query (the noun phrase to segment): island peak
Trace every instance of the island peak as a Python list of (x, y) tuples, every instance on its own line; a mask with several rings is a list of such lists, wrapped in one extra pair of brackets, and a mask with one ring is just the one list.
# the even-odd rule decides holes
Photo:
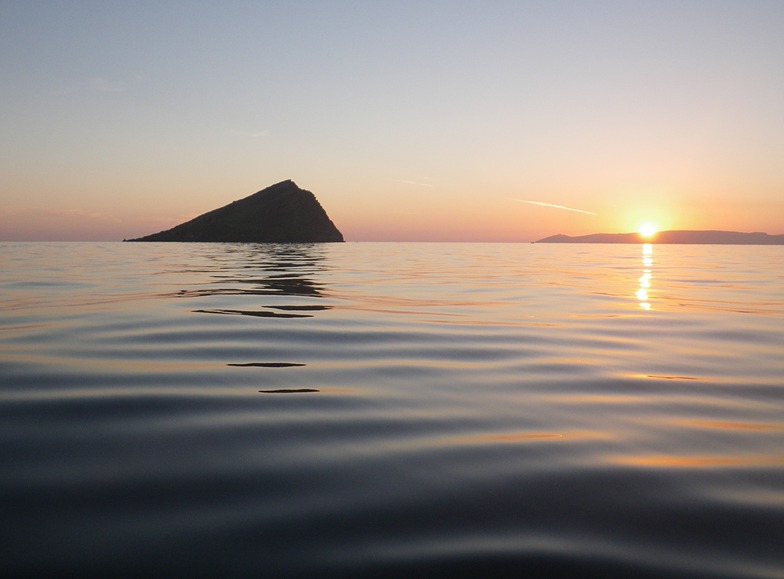
[(287, 243), (342, 242), (344, 237), (331, 220), (312, 192), (302, 189), (292, 180), (288, 179), (272, 185), (249, 196), (232, 202), (220, 208), (208, 212), (170, 229), (128, 241), (227, 242), (256, 242)]

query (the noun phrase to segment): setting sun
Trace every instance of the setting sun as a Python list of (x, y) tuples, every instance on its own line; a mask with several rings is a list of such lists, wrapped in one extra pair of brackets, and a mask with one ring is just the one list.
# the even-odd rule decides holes
[(648, 222), (643, 224), (639, 227), (639, 232), (642, 237), (646, 238), (650, 238), (654, 236), (657, 232), (657, 228), (656, 224)]

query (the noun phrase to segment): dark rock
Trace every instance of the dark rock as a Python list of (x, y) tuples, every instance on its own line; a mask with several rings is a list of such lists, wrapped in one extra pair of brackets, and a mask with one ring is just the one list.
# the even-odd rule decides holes
[(278, 243), (343, 242), (343, 236), (311, 192), (301, 189), (290, 179), (271, 186), (245, 198), (236, 201), (167, 230), (129, 241), (223, 242), (271, 242)]
[(318, 393), (319, 391), (318, 389), (306, 388), (300, 388), (298, 389), (283, 389), (263, 390), (259, 390), (260, 393), (283, 394), (292, 393)]
[(249, 363), (230, 363), (226, 365), (233, 367), (253, 367), (273, 368), (277, 368), (300, 367), (306, 364), (302, 363), (272, 362), (253, 362)]

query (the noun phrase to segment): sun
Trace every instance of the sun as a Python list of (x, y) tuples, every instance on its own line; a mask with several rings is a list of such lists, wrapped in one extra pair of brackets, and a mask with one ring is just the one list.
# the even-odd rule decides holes
[(640, 235), (644, 238), (649, 239), (653, 237), (657, 233), (658, 229), (656, 224), (651, 222), (647, 222), (640, 225), (639, 230), (638, 229)]

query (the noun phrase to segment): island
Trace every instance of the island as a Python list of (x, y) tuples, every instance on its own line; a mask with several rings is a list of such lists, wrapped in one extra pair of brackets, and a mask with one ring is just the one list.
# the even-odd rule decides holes
[(562, 234), (550, 236), (534, 242), (535, 243), (617, 243), (634, 244), (644, 243), (667, 244), (713, 244), (736, 245), (784, 245), (784, 235), (771, 235), (760, 232), (747, 233), (743, 232), (712, 230), (672, 230), (658, 232), (648, 238), (638, 233), (601, 233), (579, 236), (570, 236)]
[(208, 212), (165, 231), (126, 241), (150, 242), (214, 242), (289, 243), (344, 242), (344, 237), (331, 220), (312, 192), (300, 188), (290, 179), (268, 187), (249, 196)]

